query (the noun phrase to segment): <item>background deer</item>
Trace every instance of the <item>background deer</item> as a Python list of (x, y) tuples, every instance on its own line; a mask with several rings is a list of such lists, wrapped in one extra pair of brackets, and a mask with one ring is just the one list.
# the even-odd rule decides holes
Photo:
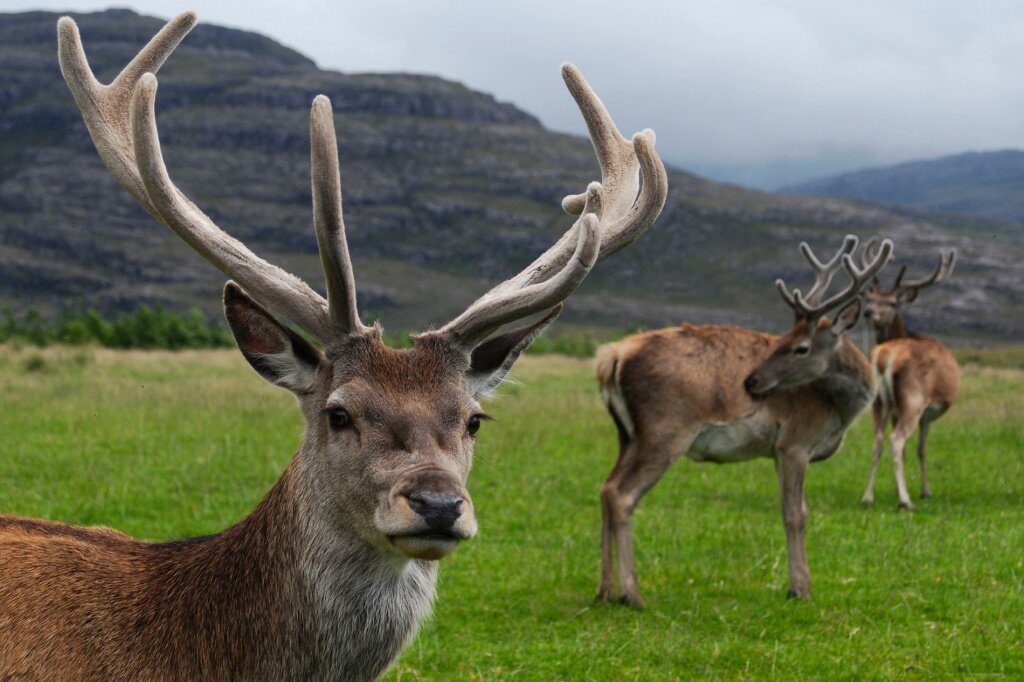
[[(602, 566), (598, 599), (615, 600), (613, 559), (616, 555), (622, 602), (642, 606), (635, 572), (631, 522), (636, 505), (681, 454), (697, 461), (736, 462), (759, 457), (775, 458), (789, 558), (789, 595), (809, 597), (810, 579), (804, 542), (807, 510), (804, 498), (804, 473), (809, 462), (828, 458), (839, 446), (846, 429), (874, 396), (874, 383), (867, 359), (844, 334), (860, 317), (859, 291), (888, 261), (893, 246), (887, 240), (871, 263), (859, 269), (850, 257), (858, 241), (850, 235), (829, 263), (820, 263), (806, 244), (799, 245), (817, 277), (806, 297), (798, 290), (791, 293), (780, 279), (775, 285), (796, 316), (794, 327), (780, 337), (731, 326), (683, 326), (638, 334), (598, 349), (597, 371), (602, 397), (616, 425), (620, 444), (618, 459), (602, 489)], [(844, 265), (852, 280), (848, 287), (830, 298), (823, 298), (835, 274)], [(838, 310), (834, 323), (824, 316)]]
[[(912, 333), (907, 328), (900, 314), (900, 307), (917, 299), (921, 289), (945, 281), (955, 268), (956, 252), (951, 250), (940, 254), (938, 265), (930, 276), (910, 281), (905, 280), (906, 266), (901, 267), (892, 287), (886, 288), (877, 278), (867, 294), (865, 315), (875, 327), (877, 346), (871, 351), (871, 364), (878, 378), (879, 390), (872, 407), (874, 427), (874, 443), (870, 473), (862, 501), (866, 505), (873, 504), (877, 468), (882, 454), (886, 422), (893, 420), (890, 442), (900, 508), (914, 509), (905, 480), (904, 461), (905, 446), (915, 430), (919, 429), (918, 454), (921, 470), (921, 496), (932, 497), (926, 469), (926, 445), (930, 424), (948, 410), (959, 392), (960, 374), (958, 365), (951, 351), (938, 341)], [(861, 254), (862, 261), (867, 260), (874, 240), (869, 240)]]
[[(74, 21), (65, 17), (58, 25), (60, 65), (103, 161), (125, 188), (155, 217), (231, 278), (224, 291), (225, 314), (242, 354), (263, 378), (294, 393), (306, 422), (302, 444), (279, 480), (250, 515), (218, 535), (176, 542), (144, 543), (105, 528), (80, 528), (52, 522), (0, 516), (0, 678), (100, 680), (321, 679), (368, 680), (382, 674), (429, 612), (435, 590), (436, 562), (475, 534), (477, 526), (466, 482), (482, 412), (477, 400), (499, 383), (521, 352), (557, 316), (562, 303), (595, 264), (643, 234), (658, 216), (666, 196), (666, 175), (649, 130), (625, 140), (576, 68), (566, 64), (562, 73), (586, 120), (601, 167), (603, 184), (592, 183), (584, 195), (569, 197), (562, 204), (580, 217), (563, 238), (521, 273), (493, 289), (446, 326), (418, 335), (411, 350), (385, 348), (380, 329), (360, 322), (343, 221), (337, 150), (330, 100), (317, 96), (310, 116), (314, 223), (327, 286), (326, 300), (295, 277), (262, 260), (218, 228), (171, 182), (161, 154), (155, 119), (156, 71), (196, 21), (190, 12), (169, 22), (109, 86), (98, 83), (90, 71)], [(492, 337), (505, 324), (542, 311), (542, 318), (524, 327)], [(319, 349), (278, 320), (285, 317), (320, 343)]]

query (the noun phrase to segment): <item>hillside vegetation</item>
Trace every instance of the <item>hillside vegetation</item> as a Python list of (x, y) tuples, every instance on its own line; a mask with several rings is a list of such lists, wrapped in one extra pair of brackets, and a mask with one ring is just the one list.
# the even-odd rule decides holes
[[(596, 165), (588, 140), (545, 130), (530, 113), (441, 78), (403, 74), (345, 74), (318, 69), (309, 59), (262, 36), (201, 23), (161, 70), (157, 107), (164, 150), (171, 173), (183, 189), (223, 227), (265, 257), (321, 287), (309, 198), (308, 107), (318, 92), (333, 98), (341, 155), (347, 230), (354, 259), (362, 310), (396, 330), (442, 324), (490, 286), (521, 269), (571, 224), (558, 208), (562, 195), (581, 191), (595, 177)], [(771, 283), (779, 276), (796, 285), (809, 277), (795, 244), (805, 238), (821, 251), (836, 246), (845, 232), (892, 236), (900, 259), (922, 268), (930, 266), (938, 248), (955, 246), (962, 254), (955, 278), (910, 314), (920, 330), (953, 338), (1023, 338), (1024, 250), (936, 219), (848, 201), (774, 195), (711, 182), (679, 170), (670, 171), (670, 195), (662, 218), (644, 239), (600, 266), (570, 303), (561, 323), (623, 328), (681, 322), (731, 322), (777, 330), (790, 320)], [(143, 212), (100, 164), (56, 62), (55, 13), (0, 14), (0, 306), (95, 309), (107, 314), (130, 311), (143, 304), (182, 313), (195, 306), (216, 315), (224, 278)], [(90, 58), (101, 78), (110, 79), (163, 22), (118, 10), (76, 16)]]

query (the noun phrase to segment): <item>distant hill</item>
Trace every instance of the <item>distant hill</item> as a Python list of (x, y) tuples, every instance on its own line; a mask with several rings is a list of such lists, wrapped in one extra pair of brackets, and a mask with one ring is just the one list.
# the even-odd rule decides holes
[(1008, 221), (1024, 221), (1024, 151), (1004, 150), (991, 152), (972, 152), (934, 159), (860, 170), (812, 180), (782, 188), (782, 192), (810, 196), (824, 196), (854, 198), (877, 203), (900, 205), (935, 212), (962, 214)]
[[(380, 316), (391, 330), (442, 323), (490, 286), (517, 271), (564, 232), (570, 221), (558, 208), (563, 194), (581, 191), (598, 171), (588, 140), (545, 130), (532, 115), (490, 96), (439, 78), (401, 74), (348, 74), (319, 70), (311, 60), (260, 35), (202, 24), (191, 33), (161, 71), (157, 105), (164, 151), (173, 178), (222, 226), (258, 253), (321, 288), (309, 196), (308, 110), (314, 95), (325, 92), (335, 103), (347, 227), (364, 313)], [(778, 276), (797, 284), (808, 276), (795, 244), (805, 238), (821, 250), (838, 244), (844, 232), (894, 237), (900, 257), (919, 268), (929, 267), (939, 247), (957, 246), (962, 256), (952, 282), (926, 294), (910, 315), (919, 330), (957, 338), (1024, 339), (1024, 249), (986, 237), (984, 221), (932, 217), (850, 201), (777, 195), (715, 183), (675, 169), (670, 170), (670, 195), (661, 220), (643, 240), (600, 265), (567, 308), (563, 323), (617, 327), (724, 320), (774, 330), (789, 324), (790, 314), (771, 285)], [(0, 307), (54, 309), (95, 307), (111, 313), (149, 303), (180, 311), (194, 305), (217, 315), (223, 277), (143, 212), (102, 166), (56, 65), (55, 13), (0, 14)], [(76, 16), (94, 68), (108, 80), (163, 23), (120, 10)]]

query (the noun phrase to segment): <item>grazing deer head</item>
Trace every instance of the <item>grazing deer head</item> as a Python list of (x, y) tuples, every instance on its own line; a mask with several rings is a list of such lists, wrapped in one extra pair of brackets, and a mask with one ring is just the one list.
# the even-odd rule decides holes
[[(364, 325), (358, 313), (353, 271), (346, 243), (337, 148), (330, 101), (322, 95), (313, 100), (311, 118), (313, 220), (326, 282), (326, 298), (226, 234), (172, 183), (162, 156), (155, 117), (156, 71), (197, 21), (190, 11), (170, 21), (108, 86), (98, 82), (89, 67), (75, 23), (65, 16), (58, 24), (60, 66), (103, 162), (146, 210), (232, 279), (224, 288), (224, 310), (243, 357), (265, 379), (294, 393), (306, 422), (303, 443), (280, 480), (252, 514), (219, 535), (184, 543), (145, 544), (112, 532), (0, 517), (0, 542), (9, 537), (25, 546), (22, 568), (0, 560), (0, 617), (17, 614), (0, 650), (0, 677), (10, 670), (30, 670), (42, 678), (195, 679), (373, 679), (396, 657), (430, 607), (436, 574), (435, 563), (477, 532), (473, 505), (466, 486), (477, 431), (485, 417), (478, 402), (501, 381), (524, 349), (549, 325), (595, 264), (640, 237), (656, 219), (667, 197), (666, 170), (654, 150), (654, 132), (646, 130), (626, 140), (576, 67), (564, 65), (561, 73), (585, 120), (601, 167), (602, 181), (562, 201), (567, 212), (579, 216), (562, 238), (522, 272), (492, 289), (447, 325), (415, 336), (413, 348), (398, 351), (384, 345), (380, 327)], [(39, 575), (82, 577), (71, 586), (37, 580), (11, 582), (26, 565)], [(499, 332), (504, 325), (539, 313), (539, 319), (511, 331)], [(61, 552), (65, 542), (88, 544), (88, 562), (81, 551)], [(38, 595), (50, 583), (68, 593)], [(281, 321), (288, 320), (312, 341)]]
[[(860, 315), (860, 292), (891, 258), (892, 243), (887, 239), (872, 260), (858, 268), (851, 255), (859, 242), (855, 236), (847, 235), (843, 245), (827, 263), (821, 263), (806, 243), (800, 243), (800, 250), (815, 272), (815, 282), (805, 297), (799, 289), (790, 291), (781, 279), (776, 281), (776, 286), (783, 299), (795, 313), (795, 324), (789, 331), (780, 337), (774, 349), (767, 359), (746, 378), (744, 386), (752, 396), (762, 397), (774, 391), (804, 384), (822, 377), (828, 371), (842, 334), (855, 325)], [(827, 299), (823, 300), (833, 278), (842, 266), (852, 279), (848, 287)], [(838, 311), (833, 322), (824, 316), (833, 311)]]
[[(929, 276), (914, 280), (905, 280), (906, 266), (901, 267), (891, 287), (884, 286), (878, 277), (874, 277), (872, 286), (865, 293), (865, 316), (875, 328), (879, 342), (908, 335), (900, 315), (901, 306), (916, 300), (921, 289), (943, 282), (952, 274), (956, 261), (956, 251), (951, 249), (940, 253), (936, 269)], [(871, 254), (878, 238), (873, 236), (865, 244), (860, 254), (860, 259), (862, 264), (871, 258)]]

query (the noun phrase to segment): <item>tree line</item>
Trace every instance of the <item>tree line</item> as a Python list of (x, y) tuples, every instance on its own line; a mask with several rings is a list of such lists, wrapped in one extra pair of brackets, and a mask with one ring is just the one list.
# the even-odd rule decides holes
[(158, 307), (141, 306), (132, 313), (120, 315), (112, 319), (106, 319), (96, 310), (77, 312), (66, 310), (49, 319), (34, 308), (19, 316), (7, 309), (0, 318), (0, 343), (12, 341), (44, 346), (55, 344), (78, 345), (97, 344), (105, 347), (124, 349), (175, 349), (228, 347), (233, 345), (233, 340), (225, 328), (195, 308), (184, 315), (167, 311)]

